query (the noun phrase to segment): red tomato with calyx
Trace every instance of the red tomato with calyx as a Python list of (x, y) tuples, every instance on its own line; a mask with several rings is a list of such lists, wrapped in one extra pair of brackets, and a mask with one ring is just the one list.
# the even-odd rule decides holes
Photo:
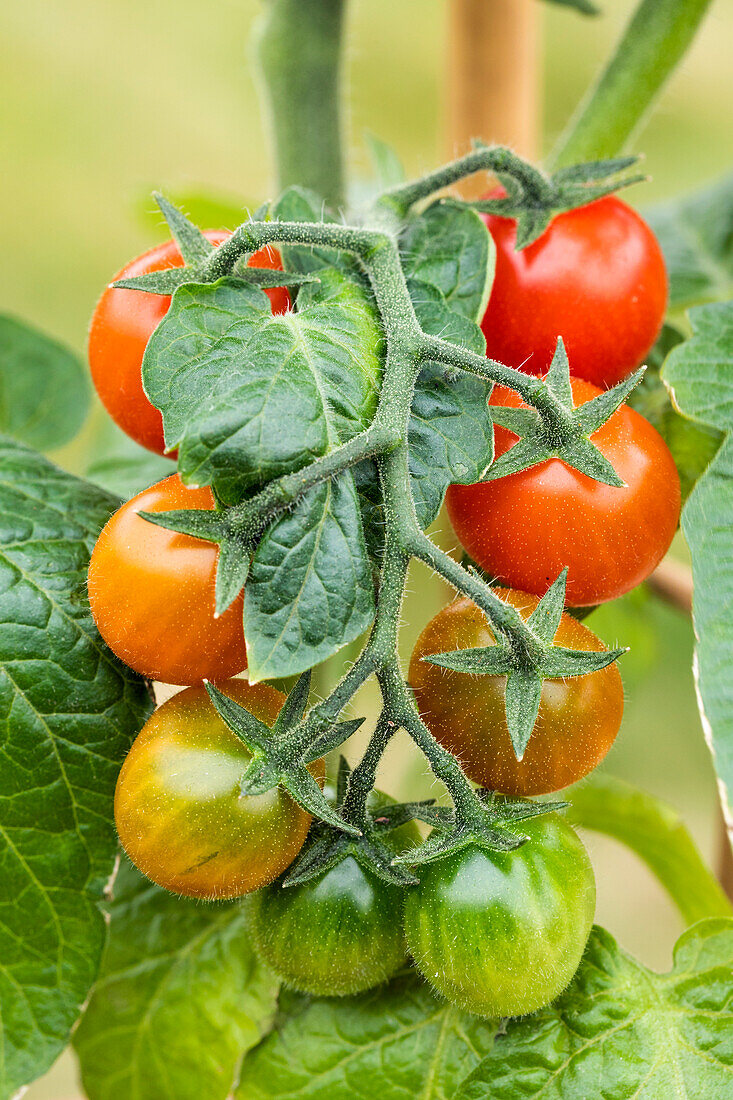
[[(217, 713), (203, 686), (189, 688), (172, 697), (155, 711), (134, 742), (120, 772), (115, 793), (115, 821), (122, 846), (139, 869), (154, 882), (168, 890), (188, 896), (221, 899), (242, 896), (271, 882), (294, 861), (307, 835), (312, 818), (279, 786), (261, 795), (242, 795), (241, 780), (252, 760), (251, 753)], [(230, 680), (219, 685), (221, 690), (268, 726), (272, 726), (286, 696), (265, 684), (249, 685), (245, 680)], [(312, 774), (323, 785), (325, 770), (323, 759), (308, 765)]]
[[(497, 250), (495, 278), (482, 326), (487, 342), (487, 356), (537, 376), (546, 372), (550, 365), (559, 335), (563, 338), (573, 374), (605, 389), (617, 384), (641, 364), (657, 338), (662, 325), (667, 299), (667, 278), (662, 251), (649, 225), (630, 207), (613, 195), (556, 216), (544, 234), (527, 248), (516, 252), (516, 223), (513, 219), (483, 214)], [(496, 198), (501, 193), (494, 191), (487, 198)]]
[[(90, 324), (88, 350), (91, 373), (95, 387), (107, 411), (123, 431), (141, 445), (160, 454), (165, 454), (162, 417), (160, 413), (149, 401), (143, 389), (141, 373), (143, 355), (149, 338), (168, 310), (171, 297), (109, 286), (104, 291), (96, 307)], [(114, 281), (184, 265), (177, 243), (171, 240), (146, 252), (128, 264), (114, 276)], [(268, 247), (253, 254), (248, 266), (283, 270), (278, 252)], [(284, 313), (291, 307), (287, 288), (275, 288), (266, 291), (270, 299), (273, 313)], [(205, 235), (214, 245), (219, 245), (231, 235), (228, 231), (207, 231)]]
[(205, 679), (216, 681), (233, 676), (247, 666), (242, 624), (243, 602), (242, 593), (220, 617), (215, 619), (215, 583), (218, 549), (216, 544), (177, 533), (148, 522), (138, 515), (139, 511), (160, 512), (183, 509), (214, 509), (214, 498), (209, 488), (188, 489), (175, 474), (134, 497), (116, 512), (102, 530), (91, 557), (88, 580), (91, 611), (99, 631), (113, 652), (126, 664), (148, 679), (189, 686)]
[[(591, 772), (604, 758), (617, 736), (623, 713), (623, 687), (616, 663), (584, 676), (544, 680), (537, 720), (521, 761), (516, 759), (507, 726), (505, 704), (506, 676), (471, 675), (440, 667), (421, 659), (432, 654), (495, 645), (495, 637), (485, 615), (464, 596), (441, 610), (427, 625), (417, 640), (411, 659), (409, 677), (421, 715), (436, 739), (457, 757), (469, 778), (483, 787), (511, 795), (542, 795), (565, 788)], [(603, 651), (605, 645), (584, 625), (565, 612), (562, 616), (554, 641), (556, 645), (580, 651)], [(497, 595), (519, 610), (526, 620), (538, 606), (538, 597), (514, 590), (496, 589)]]
[[(679, 476), (671, 454), (660, 434), (636, 411), (624, 405), (590, 438), (627, 484), (620, 489), (596, 481), (554, 458), (527, 470), (491, 482), (469, 486), (451, 485), (446, 498), (450, 520), (465, 551), (489, 574), (511, 587), (542, 596), (566, 565), (569, 569), (566, 603), (572, 606), (590, 606), (619, 597), (646, 579), (665, 554), (677, 528), (681, 500)], [(575, 406), (591, 400), (601, 391), (583, 380), (571, 380)], [(520, 408), (525, 403), (512, 391), (496, 386), (489, 404)], [(506, 452), (517, 439), (512, 433), (495, 425), (496, 457)]]

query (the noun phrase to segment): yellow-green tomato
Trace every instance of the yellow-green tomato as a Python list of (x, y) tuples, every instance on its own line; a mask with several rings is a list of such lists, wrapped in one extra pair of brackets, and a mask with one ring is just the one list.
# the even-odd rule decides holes
[[(403, 927), (404, 889), (385, 882), (350, 855), (336, 865), (315, 878), (295, 886), (284, 887), (278, 882), (251, 896), (247, 902), (253, 939), (258, 952), (268, 965), (291, 987), (313, 995), (336, 996), (350, 995), (369, 989), (391, 978), (405, 964), (406, 948)], [(420, 842), (420, 834), (413, 822), (385, 837), (395, 853)]]
[(419, 869), (420, 884), (406, 892), (405, 927), (408, 947), (420, 972), (440, 994), (464, 1010), (486, 1017), (508, 1017), (528, 1014), (552, 1002), (568, 985), (579, 965), (593, 921), (595, 906), (595, 882), (588, 854), (574, 830), (558, 815), (552, 813), (518, 823), (516, 829), (530, 838), (522, 847), (509, 852), (491, 852), (472, 846)]
[[(121, 844), (134, 864), (154, 882), (172, 892), (200, 898), (234, 898), (270, 883), (289, 866), (302, 847), (312, 818), (279, 787), (259, 796), (242, 795), (239, 783), (252, 757), (248, 749), (220, 718), (203, 686), (186, 688), (159, 707), (136, 738), (120, 772), (115, 795), (115, 820)], [(218, 685), (221, 690), (266, 724), (272, 725), (286, 697), (266, 684), (249, 685), (245, 680), (230, 680)], [(322, 760), (309, 768), (321, 782), (325, 774)]]

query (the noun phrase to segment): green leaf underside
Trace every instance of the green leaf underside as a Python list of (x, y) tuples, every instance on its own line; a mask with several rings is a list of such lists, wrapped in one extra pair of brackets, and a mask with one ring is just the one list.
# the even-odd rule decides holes
[(459, 1084), (490, 1048), (495, 1032), (494, 1025), (436, 1000), (427, 985), (411, 974), (403, 976), (386, 986), (357, 997), (313, 1000), (294, 998), (290, 1018), (245, 1058), (235, 1100), (361, 1100), (451, 1100)]
[(540, 1097), (544, 1100), (585, 1100), (601, 1096), (635, 1097), (639, 1100), (721, 1100), (730, 1095), (733, 1078), (733, 989), (730, 978), (733, 955), (733, 920), (715, 919), (698, 923), (684, 933), (675, 947), (673, 968), (668, 974), (654, 974), (620, 949), (610, 934), (599, 927), (593, 929), (581, 966), (568, 989), (553, 1006), (523, 1020), (510, 1021), (504, 1034), (499, 1035), (491, 1051), (456, 1092), (454, 1100), (515, 1100), (519, 1097)]
[(0, 642), (0, 1001), (2, 1005), (0, 1095), (4, 1099), (45, 1071), (63, 1049), (97, 972), (106, 930), (99, 904), (117, 852), (112, 815), (112, 799), (119, 763), (153, 707), (143, 682), (113, 658), (93, 627), (86, 596), (86, 570), (94, 541), (118, 501), (96, 487), (64, 473), (31, 450), (0, 437)]
[(82, 426), (89, 408), (89, 388), (86, 371), (77, 356), (59, 343), (25, 323), (5, 315), (0, 315), (0, 431), (30, 446), (46, 451), (62, 446), (74, 437)]
[(700, 708), (727, 813), (733, 817), (733, 664), (729, 658), (733, 648), (733, 473), (733, 302), (697, 307), (689, 312), (694, 336), (672, 350), (661, 373), (680, 412), (727, 434), (718, 453), (691, 493), (682, 513), (682, 528), (692, 555), (694, 589), (693, 612), (697, 640), (695, 669)]
[[(487, 409), (491, 385), (463, 372), (452, 372), (436, 364), (427, 364), (418, 378), (413, 399), (408, 437), (410, 474), (418, 521), (423, 528), (428, 526), (438, 514), (448, 487), (451, 483), (472, 484), (482, 479), (491, 463), (493, 455), (493, 426)], [(408, 284), (418, 320), (427, 335), (436, 335), (481, 354), (485, 353), (485, 340), (477, 324), (449, 308), (441, 292), (434, 286), (413, 278)]]
[(231, 1094), (242, 1055), (257, 1043), (270, 1026), (276, 1009), (278, 981), (257, 959), (250, 944), (243, 911), (239, 904), (210, 904), (178, 898), (149, 883), (125, 860), (116, 879), (109, 938), (95, 992), (74, 1038), (86, 1095), (92, 1100), (223, 1100)]
[(145, 354), (143, 376), (147, 393), (163, 415), (167, 445), (179, 447), (179, 469), (184, 480), (212, 485), (224, 503), (237, 503), (247, 490), (301, 467), (342, 443), (367, 426), (375, 410), (381, 369), (381, 340), (377, 319), (369, 299), (360, 288), (335, 271), (324, 272), (320, 284), (305, 286), (298, 296), (299, 312), (273, 317), (265, 293), (227, 278), (210, 285), (187, 284), (174, 294), (169, 312), (153, 334)]
[(647, 369), (642, 383), (630, 395), (629, 404), (645, 417), (663, 437), (672, 454), (680, 476), (682, 500), (686, 500), (698, 479), (713, 459), (723, 438), (723, 433), (712, 427), (693, 421), (682, 415), (674, 408), (667, 389), (660, 376), (660, 369), (666, 357), (674, 347), (686, 338), (681, 332), (669, 324), (665, 324), (655, 346), (649, 354)]
[(347, 472), (304, 493), (294, 508), (267, 530), (254, 556), (245, 591), (244, 624), (250, 681), (298, 674), (332, 655), (337, 649), (360, 636), (369, 626), (374, 614), (374, 585), (362, 526), (359, 502), (351, 473)]
[(661, 204), (645, 212), (645, 216), (658, 238), (664, 254), (669, 280), (669, 307), (678, 310), (704, 302), (730, 298), (733, 294), (733, 173), (711, 186), (685, 197)]
[(486, 309), (493, 279), (495, 260), (495, 247), (486, 225), (477, 213), (465, 205), (449, 200), (440, 200), (409, 222), (402, 236), (400, 247), (405, 275), (432, 285), (441, 292), (450, 310), (474, 322), (480, 322)]

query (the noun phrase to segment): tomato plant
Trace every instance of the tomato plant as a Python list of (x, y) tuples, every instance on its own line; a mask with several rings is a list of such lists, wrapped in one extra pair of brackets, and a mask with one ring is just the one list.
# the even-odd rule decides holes
[[(311, 818), (283, 791), (276, 789), (258, 796), (242, 795), (240, 783), (252, 756), (220, 718), (203, 687), (191, 687), (179, 692), (157, 709), (136, 738), (122, 766), (116, 788), (114, 811), (119, 840), (129, 857), (150, 880), (176, 893), (199, 898), (232, 898), (255, 891), (274, 880), (295, 859), (307, 836)], [(286, 698), (267, 684), (251, 685), (242, 680), (228, 680), (220, 688), (268, 726), (273, 724)], [(324, 778), (322, 761), (313, 766), (314, 775)]]
[[(95, 388), (107, 411), (122, 430), (143, 446), (161, 455), (165, 453), (162, 418), (159, 412), (149, 401), (143, 389), (141, 371), (143, 355), (150, 336), (169, 308), (170, 300), (167, 296), (149, 295), (138, 291), (113, 287), (116, 281), (182, 266), (184, 262), (177, 244), (170, 240), (147, 251), (124, 266), (104, 290), (95, 308), (90, 324), (88, 343), (89, 364)], [(265, 248), (252, 255), (248, 261), (251, 266), (280, 270), (283, 266), (275, 249)], [(266, 290), (274, 313), (286, 313), (291, 301), (285, 287)], [(224, 231), (209, 231), (204, 235), (214, 245), (220, 244), (231, 235)]]
[(509, 852), (488, 852), (471, 846), (423, 870), (419, 886), (406, 894), (405, 927), (409, 949), (421, 973), (450, 1002), (479, 1015), (495, 1017), (525, 1015), (551, 1002), (568, 984), (576, 970), (586, 944), (595, 909), (595, 880), (586, 850), (572, 828), (556, 815), (550, 814), (521, 824), (521, 832), (529, 839), (521, 847)]
[[(172, 240), (132, 262), (101, 298), (89, 333), (92, 377), (114, 420), (152, 452), (175, 447), (176, 475), (159, 481), (165, 461), (127, 441), (124, 457), (101, 441), (86, 465), (80, 444), (58, 454), (88, 470), (85, 480), (38, 454), (71, 441), (84, 415), (85, 375), (74, 355), (19, 321), (0, 317), (0, 894), (1, 1018), (0, 1100), (20, 1094), (73, 1036), (88, 1100), (234, 1100), (369, 1096), (516, 1097), (666, 1096), (676, 1088), (721, 1097), (730, 1086), (733, 908), (674, 811), (612, 777), (590, 777), (620, 733), (624, 695), (616, 662), (670, 582), (662, 563), (680, 520), (680, 468), (691, 491), (681, 519), (694, 569), (698, 686), (726, 812), (730, 818), (731, 596), (730, 508), (733, 315), (721, 298), (731, 260), (729, 184), (641, 217), (613, 193), (643, 180), (622, 150), (688, 42), (704, 1), (641, 0), (619, 48), (543, 169), (506, 146), (482, 144), (414, 180), (405, 180), (396, 153), (370, 137), (376, 179), (345, 182), (341, 144), (342, 0), (270, 0), (259, 23), (257, 50), (276, 150), (278, 189), (230, 233), (205, 232), (163, 196), (155, 196)], [(573, 825), (602, 832), (632, 848), (666, 889), (687, 924), (668, 975), (651, 974), (596, 926), (594, 871)], [(565, 608), (612, 601), (649, 579), (644, 597), (625, 603), (612, 649)], [(453, 601), (436, 614), (427, 587), (405, 602), (415, 561)], [(401, 624), (411, 610), (424, 617), (406, 679)], [(466, 555), (459, 559), (435, 528), (444, 501)], [(473, 6), (455, 3), (452, 24), (471, 42)], [(496, 34), (498, 53), (527, 75), (518, 53)], [(645, 732), (662, 708), (646, 707)], [(492, 106), (489, 130), (506, 121)], [(561, 1), (589, 13), (588, 0)]]
[(238, 599), (222, 616), (215, 618), (214, 588), (217, 559), (216, 547), (210, 543), (148, 523), (138, 516), (140, 511), (159, 512), (174, 509), (214, 509), (214, 500), (210, 488), (187, 489), (175, 474), (128, 501), (111, 517), (99, 536), (90, 561), (88, 585), (90, 604), (96, 625), (109, 646), (126, 664), (145, 677), (175, 684), (193, 684), (206, 678), (215, 680), (226, 679), (241, 671), (247, 663), (242, 626), (242, 599)]
[[(610, 750), (620, 727), (623, 710), (623, 686), (616, 664), (581, 677), (544, 681), (536, 724), (522, 760), (516, 758), (505, 716), (506, 678), (495, 676), (473, 676), (425, 662), (422, 658), (436, 653), (496, 644), (495, 637), (483, 613), (467, 598), (459, 598), (440, 611), (424, 628), (413, 650), (409, 675), (421, 715), (435, 737), (459, 759), (469, 777), (481, 786), (512, 795), (548, 794), (573, 784), (593, 770)], [(555, 639), (556, 644), (578, 651), (602, 650), (604, 646), (588, 628), (568, 614), (563, 614)], [(527, 617), (538, 607), (538, 598), (513, 590), (500, 590), (496, 593)]]
[[(679, 475), (665, 442), (648, 421), (628, 406), (621, 406), (591, 438), (626, 484), (621, 488), (605, 486), (555, 458), (495, 482), (471, 486), (452, 485), (446, 497), (450, 520), (464, 549), (487, 572), (513, 587), (541, 596), (562, 567), (568, 566), (567, 603), (576, 606), (593, 605), (617, 598), (646, 579), (668, 550), (678, 524), (680, 505)], [(600, 394), (589, 382), (572, 379), (573, 401), (579, 407)], [(522, 400), (514, 393), (498, 386), (491, 396), (492, 406), (519, 407)], [(509, 451), (517, 437), (497, 425), (495, 432), (496, 457)]]
[(516, 221), (495, 215), (484, 215), (496, 247), (496, 274), (482, 326), (489, 356), (534, 374), (543, 374), (550, 366), (558, 335), (564, 339), (574, 375), (604, 389), (619, 383), (644, 361), (660, 332), (667, 302), (667, 280), (663, 255), (652, 230), (634, 209), (614, 196), (608, 196), (588, 205), (557, 216), (542, 237), (521, 251), (516, 251)]

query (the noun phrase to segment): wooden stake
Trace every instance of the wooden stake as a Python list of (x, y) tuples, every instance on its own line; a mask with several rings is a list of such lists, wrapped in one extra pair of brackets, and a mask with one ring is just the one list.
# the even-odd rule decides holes
[[(469, 151), (472, 138), (510, 145), (519, 153), (529, 158), (536, 157), (538, 150), (539, 110), (539, 29), (537, 0), (449, 0), (448, 92), (447, 153), (450, 158)], [(474, 197), (486, 189), (486, 180), (478, 176), (466, 181), (460, 192), (466, 197)]]

